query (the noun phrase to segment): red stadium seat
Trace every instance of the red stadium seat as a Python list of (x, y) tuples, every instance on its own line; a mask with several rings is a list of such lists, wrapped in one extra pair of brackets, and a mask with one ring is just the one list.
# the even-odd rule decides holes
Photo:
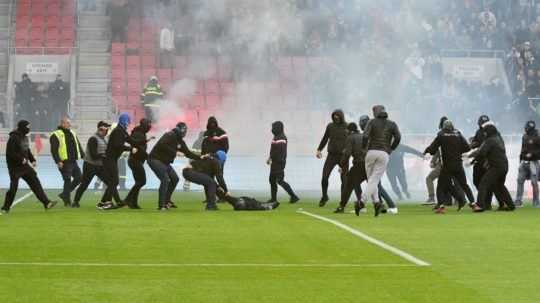
[(126, 46), (124, 43), (112, 43), (111, 50), (111, 54), (114, 55), (123, 55), (125, 54)]
[(33, 15), (31, 20), (32, 26), (32, 28), (42, 27), (41, 28), (45, 27), (45, 18), (42, 16), (37, 16)]
[(140, 59), (139, 56), (127, 56), (126, 65), (128, 70), (135, 70), (140, 71), (140, 67), (141, 67), (140, 63)]
[(72, 48), (74, 45), (74, 41), (72, 39), (68, 39), (62, 38), (61, 39), (59, 43), (60, 48), (61, 47), (68, 48)]
[(156, 67), (155, 57), (153, 56), (142, 56), (141, 59), (141, 61), (143, 69), (151, 69)]
[(45, 46), (48, 47), (58, 47), (59, 43), (59, 41), (58, 37), (50, 37), (48, 35), (45, 41)]
[(62, 26), (65, 27), (72, 27), (72, 29), (75, 25), (74, 17), (72, 16), (63, 16), (62, 19)]
[(127, 96), (122, 94), (116, 95), (113, 92), (112, 99), (113, 103), (118, 106), (120, 107), (124, 107), (129, 106)]
[(153, 43), (142, 43), (141, 46), (141, 53), (142, 55), (146, 55), (155, 56), (156, 50)]
[(29, 46), (31, 47), (40, 48), (38, 47), (43, 47), (43, 42), (44, 42), (42, 38), (38, 39), (31, 39), (29, 43)]
[(220, 95), (220, 91), (219, 82), (216, 80), (207, 80), (205, 84), (205, 93), (207, 96), (212, 95)]
[(16, 22), (16, 26), (17, 30), (28, 30), (28, 26), (29, 26), (31, 22), (29, 21), (31, 20), (29, 16), (20, 16), (22, 17), (17, 17)]
[[(17, 19), (18, 19), (23, 16), (30, 16), (31, 10), (31, 6), (28, 4), (19, 3), (17, 6)], [(18, 23), (18, 20), (17, 21)]]
[(139, 106), (141, 104), (140, 95), (131, 95), (133, 96), (128, 96), (127, 99), (128, 100), (127, 103), (128, 104), (131, 106)]
[(138, 50), (140, 47), (140, 43), (138, 41), (134, 42), (132, 42), (128, 41), (126, 45), (126, 49), (134, 50)]
[(113, 55), (111, 58), (111, 66), (113, 70), (125, 70), (126, 65), (124, 56)]
[[(141, 83), (140, 81), (136, 81), (136, 79), (128, 79), (127, 85), (128, 93), (131, 91), (135, 91), (138, 93), (140, 93), (142, 90)], [(128, 95), (132, 95), (134, 94), (130, 94)]]
[(125, 70), (119, 69), (112, 69), (111, 74), (111, 79), (113, 83), (118, 82), (125, 82), (126, 80), (126, 75)]
[(60, 6), (57, 4), (50, 3), (48, 6), (47, 11), (48, 16), (59, 16), (61, 13)]
[(158, 72), (157, 76), (159, 80), (160, 83), (171, 82), (172, 80), (172, 70), (170, 69), (159, 69)]
[(26, 39), (16, 39), (15, 42), (15, 46), (18, 47), (26, 47), (28, 43), (28, 40)]
[(143, 69), (142, 73), (142, 77), (143, 81), (148, 81), (152, 76), (156, 76), (156, 70), (154, 69)]
[(141, 76), (140, 71), (139, 69), (129, 70), (129, 69), (126, 71), (127, 75), (127, 79), (134, 80), (132, 79), (137, 79), (137, 81), (141, 82)]
[(42, 16), (46, 15), (47, 9), (45, 3), (41, 2), (40, 4), (39, 2), (35, 3), (33, 1), (31, 9), (32, 15), (33, 16)]
[(60, 23), (59, 20), (60, 20), (58, 16), (48, 16), (46, 19), (47, 27), (58, 27)]
[(30, 36), (28, 30), (24, 29), (17, 29), (16, 33), (15, 34), (15, 39), (18, 40), (25, 40), (29, 39)]
[(43, 54), (43, 49), (41, 48), (29, 48), (25, 47), (27, 48), (17, 48), (16, 51), (17, 54), (26, 55), (39, 55)]
[(130, 42), (136, 42), (140, 41), (140, 31), (138, 30), (128, 30), (127, 33), (127, 41)]

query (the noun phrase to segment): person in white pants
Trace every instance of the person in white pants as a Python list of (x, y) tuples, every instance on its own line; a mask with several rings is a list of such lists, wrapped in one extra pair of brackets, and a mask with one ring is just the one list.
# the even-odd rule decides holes
[(382, 206), (378, 193), (378, 185), (387, 168), (390, 153), (398, 147), (401, 139), (401, 135), (398, 127), (396, 123), (388, 119), (388, 115), (383, 105), (375, 105), (373, 109), (374, 118), (369, 121), (363, 136), (363, 144), (368, 150), (365, 160), (366, 172), (368, 183), (364, 198), (365, 201), (369, 200), (373, 201), (375, 210), (375, 216), (378, 216)]

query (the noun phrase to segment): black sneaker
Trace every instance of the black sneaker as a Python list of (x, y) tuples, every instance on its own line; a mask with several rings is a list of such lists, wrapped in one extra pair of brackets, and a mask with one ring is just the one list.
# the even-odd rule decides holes
[(64, 207), (71, 207), (71, 203), (68, 197), (65, 197), (61, 192), (58, 196), (63, 202), (64, 203)]
[(128, 205), (128, 203), (124, 201), (121, 201), (117, 202), (116, 208), (120, 208), (127, 207)]
[(272, 203), (271, 204), (271, 209), (274, 210), (278, 208), (280, 204), (280, 203), (276, 201)]
[(374, 203), (374, 210), (375, 210), (374, 215), (375, 217), (379, 217), (378, 216), (380, 213), (383, 206), (381, 202), (376, 202), (378, 203)]
[(75, 202), (71, 204), (71, 208), (80, 208), (80, 204), (77, 202)]
[(174, 202), (170, 201), (167, 203), (167, 207), (170, 208), (178, 208)]
[(49, 201), (45, 206), (45, 210), (47, 210), (51, 209), (56, 206), (56, 204), (59, 202), (55, 201)]
[(334, 211), (333, 213), (337, 214), (341, 214), (344, 213), (344, 208), (342, 206), (338, 206)]
[(298, 196), (294, 196), (292, 197), (291, 197), (289, 202), (292, 204), (297, 203), (297, 202), (301, 200), (300, 199)]
[(324, 196), (320, 199), (319, 206), (320, 207), (324, 207), (329, 200), (328, 196)]
[(365, 208), (365, 204), (361, 201), (356, 201), (354, 205), (354, 209), (356, 216), (359, 216), (360, 212)]
[(215, 211), (219, 210), (217, 206), (218, 205), (208, 205), (208, 203), (205, 209), (207, 211)]

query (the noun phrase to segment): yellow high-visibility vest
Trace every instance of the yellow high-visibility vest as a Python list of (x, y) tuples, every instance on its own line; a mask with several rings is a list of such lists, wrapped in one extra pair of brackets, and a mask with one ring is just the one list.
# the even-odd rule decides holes
[[(58, 153), (61, 161), (64, 161), (68, 159), (68, 156), (66, 140), (65, 135), (63, 131), (59, 129), (51, 133), (51, 136), (56, 136), (59, 142)], [(70, 131), (75, 141), (76, 148), (77, 154), (77, 159), (81, 158), (80, 148), (79, 144), (78, 139), (75, 132), (74, 131), (70, 129)]]

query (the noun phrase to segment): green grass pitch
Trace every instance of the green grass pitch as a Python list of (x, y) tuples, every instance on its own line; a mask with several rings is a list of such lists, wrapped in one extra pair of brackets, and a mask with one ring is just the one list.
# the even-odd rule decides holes
[[(374, 219), (370, 206), (369, 213), (356, 217), (352, 214), (334, 215), (335, 201), (320, 209), (313, 200), (305, 200), (295, 205), (283, 204), (278, 210), (270, 212), (235, 212), (227, 205), (221, 203), (219, 212), (203, 212), (202, 193), (176, 193), (174, 199), (180, 208), (164, 213), (156, 212), (155, 192), (145, 192), (142, 196), (144, 210), (139, 211), (124, 209), (106, 212), (95, 210), (96, 195), (88, 191), (80, 209), (67, 209), (60, 205), (48, 212), (44, 212), (33, 196), (16, 206), (9, 215), (0, 216), (0, 302), (259, 302), (495, 302), (540, 302), (540, 294), (537, 290), (540, 279), (540, 211), (529, 206), (512, 213), (491, 213), (473, 214), (468, 210), (458, 214), (453, 209), (444, 215), (434, 215), (427, 206), (403, 205), (398, 216), (384, 215)], [(428, 267), (418, 266), (331, 224), (297, 213), (298, 208), (338, 221), (430, 263)]]

